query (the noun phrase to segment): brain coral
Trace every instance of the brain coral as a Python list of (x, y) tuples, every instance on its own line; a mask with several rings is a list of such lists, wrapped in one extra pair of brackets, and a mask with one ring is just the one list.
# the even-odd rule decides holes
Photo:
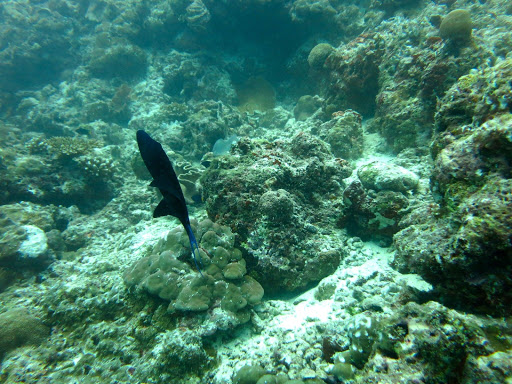
[(319, 70), (323, 68), (325, 61), (329, 55), (335, 50), (330, 44), (324, 43), (320, 43), (315, 46), (310, 52), (308, 58), (308, 63), (311, 68)]
[(470, 38), (472, 30), (472, 24), (470, 12), (466, 10), (462, 9), (457, 9), (450, 12), (442, 21), (440, 27), (440, 33), (441, 37), (455, 41), (466, 41)]
[(49, 328), (44, 325), (41, 320), (29, 314), (25, 309), (20, 308), (18, 309), (12, 309), (0, 314), (0, 360), (3, 356), (3, 355), (11, 350), (24, 345), (39, 345), (45, 338), (49, 336)]

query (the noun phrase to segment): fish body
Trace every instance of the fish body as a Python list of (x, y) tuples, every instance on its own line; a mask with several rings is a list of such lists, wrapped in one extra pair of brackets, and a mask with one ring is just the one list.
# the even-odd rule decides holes
[(153, 139), (144, 130), (138, 130), (136, 135), (140, 154), (148, 170), (153, 178), (150, 186), (158, 188), (163, 197), (153, 213), (153, 218), (170, 215), (178, 218), (185, 229), (189, 238), (192, 253), (196, 267), (202, 276), (201, 268), (199, 266), (199, 248), (191, 226), (186, 202), (178, 179), (170, 161), (160, 143)]

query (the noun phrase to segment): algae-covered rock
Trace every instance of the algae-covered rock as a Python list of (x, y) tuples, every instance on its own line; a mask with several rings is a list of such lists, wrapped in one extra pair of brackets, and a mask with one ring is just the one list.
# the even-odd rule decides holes
[(376, 96), (380, 88), (379, 84), (380, 70), (379, 66), (383, 58), (385, 50), (385, 40), (381, 34), (371, 32), (366, 34), (364, 38), (357, 38), (346, 44), (342, 44), (328, 56), (325, 66), (329, 71), (329, 85), (326, 100), (327, 105), (326, 112), (329, 114), (350, 109), (354, 110), (364, 116), (372, 116), (376, 106)]
[(8, 219), (0, 220), (0, 224), (3, 228), (3, 232), (0, 236), (0, 264), (8, 265), (11, 267), (17, 266), (19, 268), (38, 268), (50, 261), (53, 255), (48, 246), (48, 239), (45, 233), (42, 229), (32, 225), (25, 225), (19, 226)]
[[(393, 55), (384, 55), (378, 67), (378, 90), (375, 99), (375, 120), (369, 122), (368, 131), (376, 130), (381, 133), (393, 151), (397, 153), (406, 148), (429, 148), (432, 132), (432, 121), (439, 110), (444, 110), (449, 103), (454, 107), (452, 112), (465, 116), (466, 104), (462, 102), (455, 106), (451, 97), (444, 97), (445, 93), (455, 84), (460, 77), (466, 75), (475, 68), (488, 67), (487, 60), (501, 56), (488, 51), (486, 45), (466, 47), (456, 41), (423, 34), (426, 30), (421, 27), (417, 28), (406, 22), (408, 26), (422, 34), (418, 44), (407, 45), (406, 41), (411, 37), (411, 33), (386, 34), (384, 44), (387, 52), (394, 51)], [(467, 102), (482, 100), (477, 95), (474, 99), (469, 95)], [(481, 83), (491, 85), (491, 81), (486, 80)]]
[(0, 292), (1, 292), (11, 284), (11, 283), (14, 279), (14, 275), (13, 271), (9, 269), (4, 267), (0, 267)]
[(512, 375), (512, 352), (508, 351), (499, 351), (489, 355), (476, 357), (472, 356), (468, 359), (464, 369), (465, 384), (479, 384), (483, 382), (490, 383), (507, 383)]
[(22, 227), (25, 232), (25, 238), (18, 248), (19, 257), (22, 259), (26, 258), (33, 259), (43, 258), (47, 254), (48, 248), (48, 240), (46, 235), (44, 231), (36, 226), (30, 225), (26, 225)]
[(46, 232), (51, 230), (56, 227), (55, 217), (58, 217), (58, 210), (55, 206), (40, 205), (29, 202), (24, 202), (20, 203), (0, 205), (0, 220), (7, 219), (11, 222), (19, 226), (28, 225), (36, 226)]
[(345, 111), (335, 112), (332, 119), (322, 124), (319, 129), (319, 136), (330, 144), (333, 154), (337, 157), (345, 159), (354, 159), (361, 156), (363, 149), (363, 139), (362, 116), (354, 110), (347, 110)]
[(399, 192), (404, 192), (413, 191), (418, 187), (419, 181), (419, 177), (412, 172), (400, 166), (394, 165), (392, 163), (375, 161), (367, 164), (359, 168), (357, 174), (364, 187), (373, 189), (377, 191), (388, 190)]
[[(230, 155), (214, 159), (202, 177), (203, 195), (209, 216), (220, 223), (229, 225), (236, 231), (239, 241), (246, 244), (244, 251), (249, 253), (254, 265), (250, 273), (268, 290), (279, 291), (283, 289), (291, 291), (303, 288), (333, 272), (338, 265), (343, 252), (337, 239), (319, 236), (320, 227), (327, 228), (336, 220), (336, 198), (341, 195), (340, 186), (352, 171), (347, 161), (333, 157), (328, 144), (314, 136), (303, 132), (284, 142), (264, 143), (241, 139), (234, 146)], [(212, 257), (226, 259), (224, 255), (217, 255), (215, 250)], [(311, 217), (319, 221), (312, 226)]]
[(262, 367), (253, 365), (246, 365), (237, 371), (233, 378), (233, 384), (256, 384), (260, 378), (264, 376), (266, 372)]
[(492, 314), (510, 314), (512, 299), (509, 273), (512, 264), (510, 238), (512, 227), (511, 203), (508, 197), (512, 192), (512, 183), (508, 180), (492, 178), (481, 189), (473, 193), (469, 192), (454, 212), (442, 218), (427, 218), (425, 223), (412, 225), (395, 235), (395, 243), (397, 250), (395, 265), (402, 271), (417, 273), (433, 285), (442, 303), (466, 310)]
[(260, 198), (260, 204), (262, 212), (268, 219), (269, 222), (278, 225), (284, 224), (290, 221), (293, 216), (295, 203), (291, 194), (283, 189), (279, 189), (276, 191), (269, 191), (263, 194)]
[[(392, 240), (392, 236), (399, 231), (399, 223), (406, 213), (406, 209), (409, 205), (408, 197), (404, 193), (387, 190), (377, 191), (365, 188), (359, 180), (355, 180), (347, 186), (343, 193), (344, 201), (344, 206), (338, 219), (338, 225), (346, 228), (351, 235), (360, 237), (365, 240), (374, 240), (382, 242), (384, 244), (390, 244)], [(397, 185), (403, 188), (403, 182), (399, 181)], [(377, 187), (374, 183), (368, 183), (375, 188)], [(399, 189), (396, 185), (395, 188)]]
[(469, 132), (460, 132), (457, 138), (453, 132), (443, 149), (438, 149), (432, 176), (432, 184), (441, 197), (440, 206), (433, 212), (430, 206), (418, 206), (411, 214), (411, 224), (396, 234), (394, 238), (397, 251), (395, 265), (399, 270), (417, 273), (433, 285), (440, 300), (444, 303), (464, 310), (492, 314), (510, 314), (512, 306), (511, 283), (509, 273), (512, 267), (510, 235), (512, 231), (511, 199), (512, 189), (509, 166), (504, 165), (510, 161), (512, 146), (510, 139), (512, 128), (512, 120), (504, 115), (487, 122)]
[(26, 278), (44, 269), (55, 260), (55, 253), (64, 250), (60, 230), (54, 229), (57, 225), (56, 220), (59, 216), (59, 209), (53, 206), (41, 206), (31, 203), (19, 203), (17, 204), (8, 204), (0, 206), (0, 291), (7, 287), (11, 282), (19, 278)]
[(146, 71), (147, 63), (146, 53), (138, 47), (130, 44), (123, 45), (118, 45), (107, 49), (101, 52), (95, 52), (94, 55), (89, 64), (89, 69), (94, 76), (107, 79), (117, 77), (129, 79), (141, 75)]
[[(510, 326), (504, 321), (487, 317), (479, 317), (449, 309), (436, 302), (430, 302), (422, 305), (411, 302), (400, 308), (390, 316), (385, 316), (380, 322), (381, 330), (364, 372), (363, 383), (380, 382), (385, 381), (396, 375), (403, 377), (405, 371), (409, 377), (414, 377), (421, 382), (446, 382), (458, 381), (464, 383), (473, 383), (476, 378), (491, 377), (498, 378), (503, 377), (503, 371), (483, 365), (476, 367), (475, 362), (497, 361), (491, 357), (497, 353), (509, 351), (511, 339)], [(510, 366), (505, 359), (503, 367)], [(485, 382), (501, 382), (499, 379), (495, 381), (491, 380)], [(501, 342), (496, 343), (497, 334)], [(414, 358), (414, 364), (409, 363)], [(380, 370), (385, 366), (387, 370)]]
[(177, 377), (192, 372), (201, 372), (211, 367), (215, 359), (208, 355), (204, 348), (201, 337), (195, 332), (191, 330), (180, 328), (170, 331), (166, 331), (157, 335), (156, 342), (151, 353), (153, 358), (159, 366), (165, 366), (165, 374), (171, 382)]
[(22, 243), (25, 239), (26, 233), (22, 227), (18, 227), (13, 225), (2, 225), (3, 229), (2, 233), (0, 236), (0, 262), (5, 263), (9, 260), (15, 260), (18, 250)]
[(476, 127), (487, 121), (502, 116), (505, 120), (510, 111), (510, 105), (512, 105), (512, 86), (509, 80), (512, 76), (512, 58), (507, 58), (497, 61), (495, 65), (489, 68), (478, 70), (474, 69), (460, 77), (447, 91), (441, 101), (435, 117), (437, 130), (441, 132), (445, 131), (457, 135), (468, 133), (468, 127)]

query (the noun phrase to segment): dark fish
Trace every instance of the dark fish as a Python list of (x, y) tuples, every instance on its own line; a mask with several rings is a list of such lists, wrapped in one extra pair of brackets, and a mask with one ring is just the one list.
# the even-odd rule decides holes
[(198, 271), (202, 275), (199, 265), (199, 248), (191, 227), (187, 208), (185, 200), (180, 184), (170, 161), (161, 144), (153, 139), (144, 130), (137, 130), (137, 142), (141, 156), (148, 170), (153, 178), (150, 186), (158, 188), (163, 197), (153, 213), (154, 218), (171, 215), (179, 219), (181, 223), (184, 227), (188, 235), (195, 264)]

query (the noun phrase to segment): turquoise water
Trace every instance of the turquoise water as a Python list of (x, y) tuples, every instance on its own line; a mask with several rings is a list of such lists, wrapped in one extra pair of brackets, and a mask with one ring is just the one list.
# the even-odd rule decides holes
[[(512, 380), (512, 332), (510, 322), (512, 303), (512, 171), (512, 8), (506, 1), (302, 0), (44, 1), (0, 1), (0, 383), (465, 383), (505, 383)], [(179, 189), (160, 151), (150, 166), (142, 160), (135, 135), (142, 129), (161, 145), (179, 182)]]

